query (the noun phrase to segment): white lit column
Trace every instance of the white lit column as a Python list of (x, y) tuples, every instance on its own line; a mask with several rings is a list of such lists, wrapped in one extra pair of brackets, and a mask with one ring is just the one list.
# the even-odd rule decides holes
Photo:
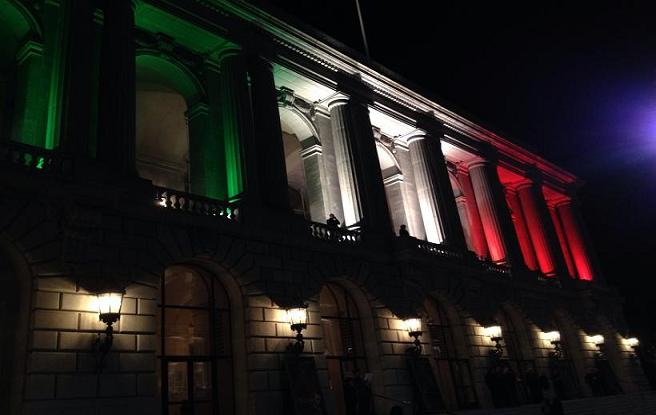
[(413, 137), (408, 140), (416, 186), (427, 240), (436, 243), (447, 243), (460, 248), (466, 248), (464, 233), (460, 221), (448, 173), (439, 138), (424, 134)]
[[(321, 146), (313, 136), (301, 142), (304, 148), (300, 153), (303, 163), (304, 174), (311, 219), (317, 222), (323, 222), (327, 217), (327, 199), (323, 191), (323, 187), (322, 183), (325, 182), (325, 174), (323, 162), (323, 155)], [(309, 144), (310, 140), (314, 143)]]

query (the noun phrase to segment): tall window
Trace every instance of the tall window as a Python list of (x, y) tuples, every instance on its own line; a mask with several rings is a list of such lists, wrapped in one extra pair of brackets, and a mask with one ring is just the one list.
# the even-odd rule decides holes
[(166, 271), (162, 287), (162, 302), (160, 306), (161, 326), (161, 342), (160, 346), (162, 399), (165, 414), (176, 415), (232, 414), (233, 386), (230, 334), (231, 330), (229, 304), (227, 294), (221, 284), (213, 278), (186, 267), (173, 267)]
[(369, 402), (358, 402), (354, 392), (358, 386), (358, 382), (364, 381), (368, 372), (360, 317), (353, 299), (344, 288), (336, 284), (328, 284), (321, 289), (320, 296), (320, 307), (326, 353), (326, 358), (330, 387), (334, 392), (336, 400), (336, 415), (349, 414), (351, 410), (359, 404), (361, 408), (371, 403)]

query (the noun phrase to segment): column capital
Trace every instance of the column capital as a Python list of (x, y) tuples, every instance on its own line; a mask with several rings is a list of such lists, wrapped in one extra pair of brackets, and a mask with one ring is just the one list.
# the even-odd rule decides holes
[(243, 49), (236, 45), (232, 45), (224, 49), (219, 52), (217, 60), (220, 65), (227, 59), (234, 57), (242, 57), (244, 53)]
[(337, 92), (331, 96), (327, 98), (322, 102), (329, 110), (329, 111), (336, 107), (348, 104), (350, 100), (350, 96), (341, 92)]
[(515, 183), (511, 186), (507, 186), (507, 187), (519, 192), (521, 190), (526, 188), (530, 188), (539, 183), (528, 178), (524, 178), (523, 180), (517, 183)]

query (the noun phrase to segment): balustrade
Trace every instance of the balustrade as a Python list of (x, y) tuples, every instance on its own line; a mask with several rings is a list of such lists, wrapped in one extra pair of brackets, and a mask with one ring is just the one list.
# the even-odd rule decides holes
[(310, 232), (313, 237), (321, 240), (330, 241), (347, 244), (358, 244), (361, 240), (361, 233), (356, 230), (351, 230), (340, 228), (329, 227), (328, 225), (311, 221), (309, 225)]
[(165, 188), (155, 187), (155, 202), (157, 206), (168, 209), (204, 216), (212, 216), (221, 217), (233, 221), (239, 221), (239, 209), (237, 205), (233, 203), (225, 202), (183, 192)]

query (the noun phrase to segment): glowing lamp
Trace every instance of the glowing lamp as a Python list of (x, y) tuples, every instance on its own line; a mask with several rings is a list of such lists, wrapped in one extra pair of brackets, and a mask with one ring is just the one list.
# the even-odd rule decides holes
[(605, 340), (603, 336), (603, 335), (598, 334), (589, 337), (590, 342), (594, 343), (597, 347), (604, 345)]
[(120, 291), (108, 291), (97, 294), (97, 302), (99, 314), (99, 319), (109, 326), (116, 322), (119, 319), (122, 303), (124, 293)]
[(553, 331), (545, 333), (546, 340), (547, 339), (551, 344), (555, 344), (560, 342), (561, 337), (559, 331)]
[(484, 328), (484, 335), (490, 338), (491, 340), (500, 339), (502, 338), (502, 330), (500, 326), (489, 326)]
[(288, 350), (290, 350), (297, 354), (301, 353), (304, 348), (304, 341), (302, 331), (307, 328), (308, 313), (307, 312), (307, 305), (302, 305), (304, 306), (291, 308), (287, 309), (287, 315), (291, 330), (296, 331), (296, 342), (289, 345)]
[(633, 337), (631, 338), (626, 339), (626, 344), (630, 347), (634, 349), (638, 347), (640, 343), (638, 338)]
[(420, 333), (420, 335), (422, 331), (421, 328), (421, 319), (417, 318), (410, 318), (403, 321), (404, 326), (409, 335), (409, 336), (414, 337), (414, 333)]

